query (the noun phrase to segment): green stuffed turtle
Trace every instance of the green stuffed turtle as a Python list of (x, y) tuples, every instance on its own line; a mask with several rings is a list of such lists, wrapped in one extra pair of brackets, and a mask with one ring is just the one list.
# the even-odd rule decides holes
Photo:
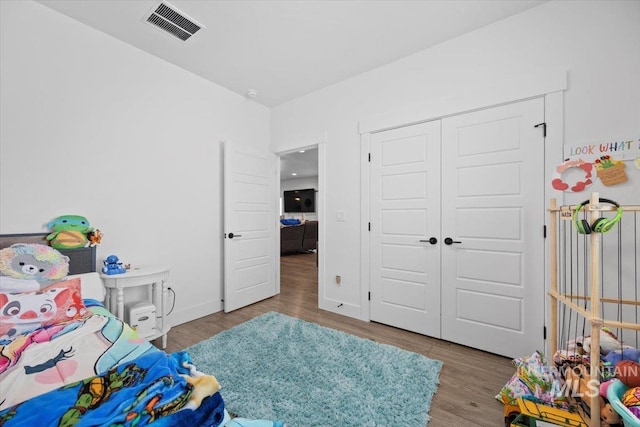
[(50, 243), (51, 247), (58, 249), (72, 249), (85, 247), (89, 241), (87, 235), (94, 230), (89, 224), (89, 222), (84, 216), (74, 215), (63, 215), (48, 223), (46, 227), (53, 229), (53, 232), (49, 234), (46, 238)]

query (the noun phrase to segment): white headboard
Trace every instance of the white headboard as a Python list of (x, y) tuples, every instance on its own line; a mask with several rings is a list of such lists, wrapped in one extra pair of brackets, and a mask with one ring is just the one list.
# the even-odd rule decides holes
[(92, 273), (87, 273), (72, 275), (67, 276), (67, 279), (80, 278), (81, 280), (82, 297), (87, 298), (94, 299), (103, 302), (105, 297), (105, 289), (102, 280), (98, 272), (90, 272)]

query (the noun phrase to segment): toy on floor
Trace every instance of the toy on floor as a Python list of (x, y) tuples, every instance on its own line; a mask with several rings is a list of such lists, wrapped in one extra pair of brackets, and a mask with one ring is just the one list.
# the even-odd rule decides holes
[(0, 250), (0, 291), (9, 292), (25, 292), (36, 291), (63, 279), (68, 275), (69, 267), (69, 258), (48, 245), (16, 243), (7, 248)]
[(610, 363), (613, 367), (619, 362), (623, 360), (632, 360), (636, 361), (640, 360), (640, 350), (631, 347), (623, 346), (625, 348), (612, 351), (607, 354), (601, 359), (604, 361)]
[(84, 247), (89, 243), (87, 234), (94, 230), (90, 227), (89, 222), (84, 216), (74, 215), (62, 215), (47, 224), (47, 227), (53, 230), (46, 238), (50, 243), (53, 248), (60, 249), (72, 249)]
[(624, 384), (629, 387), (640, 387), (640, 363), (632, 360), (621, 360), (616, 364), (614, 368), (615, 376)]
[(622, 404), (637, 418), (639, 418), (640, 422), (640, 387), (633, 387), (625, 391), (621, 399)]
[[(601, 355), (606, 355), (610, 352), (614, 350), (622, 348), (622, 344), (617, 337), (610, 329), (606, 327), (602, 327), (600, 334), (600, 351)], [(591, 346), (591, 337), (585, 337), (582, 341), (576, 343), (578, 353), (585, 354), (590, 354)]]
[(517, 397), (516, 405), (505, 405), (505, 426), (510, 427), (528, 427), (540, 425), (536, 421), (551, 423), (555, 426), (570, 427), (588, 427), (588, 425), (579, 412), (576, 407), (564, 404), (553, 404), (539, 400), (531, 396)]
[(104, 274), (111, 275), (126, 273), (126, 270), (123, 266), (121, 262), (119, 262), (119, 258), (115, 255), (109, 255), (104, 261), (104, 265), (102, 271)]
[(517, 398), (521, 396), (533, 396), (543, 401), (552, 403), (562, 399), (562, 393), (561, 374), (556, 367), (548, 363), (541, 351), (536, 351), (529, 356), (513, 359), (512, 363), (517, 370), (510, 379), (495, 397), (498, 400), (504, 404), (510, 404), (515, 405)]
[(606, 394), (607, 384), (605, 383), (598, 385), (591, 380), (588, 368), (583, 365), (579, 365), (571, 369), (565, 370), (565, 378), (569, 389), (573, 391), (577, 397), (579, 397), (589, 412), (591, 403), (590, 396), (598, 395), (598, 403), (600, 407), (600, 417), (604, 425), (615, 425), (621, 422), (619, 415), (605, 399)]

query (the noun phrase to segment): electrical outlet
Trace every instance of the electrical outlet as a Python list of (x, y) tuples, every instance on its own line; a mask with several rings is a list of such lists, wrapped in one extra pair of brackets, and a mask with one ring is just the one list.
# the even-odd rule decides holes
[(340, 275), (336, 275), (335, 277), (335, 281), (337, 285), (340, 285), (341, 283), (341, 277)]

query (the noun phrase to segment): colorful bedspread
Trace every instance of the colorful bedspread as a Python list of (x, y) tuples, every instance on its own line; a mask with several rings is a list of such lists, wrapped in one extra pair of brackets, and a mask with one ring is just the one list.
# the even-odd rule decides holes
[(134, 330), (101, 307), (91, 307), (91, 316), (63, 325), (56, 325), (19, 336), (8, 342), (0, 343), (0, 426), (142, 426), (166, 416), (165, 425), (180, 425), (182, 420), (194, 419), (197, 407), (207, 406), (206, 414), (199, 414), (198, 425), (216, 426), (222, 419), (223, 403), (217, 392), (219, 386), (214, 377), (189, 370), (182, 365), (183, 354), (170, 355), (158, 350), (145, 340), (140, 338)]

